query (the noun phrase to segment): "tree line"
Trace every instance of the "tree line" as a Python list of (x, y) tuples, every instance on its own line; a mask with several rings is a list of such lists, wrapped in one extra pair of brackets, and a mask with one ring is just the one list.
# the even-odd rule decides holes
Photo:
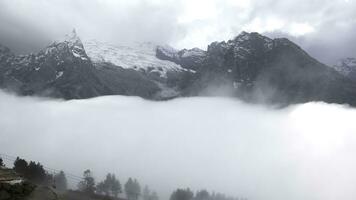
[[(151, 191), (147, 185), (146, 185), (142, 191), (138, 180), (130, 177), (125, 183), (123, 189), (119, 180), (114, 173), (108, 173), (105, 178), (105, 179), (96, 183), (96, 182), (90, 169), (84, 171), (82, 179), (78, 184), (78, 190), (89, 195), (99, 195), (117, 198), (120, 194), (124, 193), (127, 199), (128, 200), (159, 200), (159, 196), (155, 191)], [(26, 179), (37, 184), (41, 184), (55, 187), (56, 189), (64, 191), (67, 190), (67, 179), (65, 174), (62, 170), (59, 173), (51, 174), (46, 171), (41, 163), (32, 161), (28, 162), (24, 159), (17, 157), (14, 163), (13, 170), (24, 177)], [(214, 192), (210, 193), (206, 190), (199, 190), (195, 193), (188, 188), (184, 189), (178, 188), (172, 192), (169, 200), (247, 200), (244, 198), (231, 197), (221, 193), (216, 193)], [(2, 159), (0, 157), (0, 168), (5, 166)]]
[(186, 189), (178, 189), (173, 192), (170, 197), (170, 200), (246, 200), (246, 198), (242, 198), (232, 197), (226, 196), (225, 194), (212, 192), (213, 193), (210, 193), (206, 190), (201, 190), (197, 191), (194, 195), (194, 192), (188, 188)]
[[(156, 192), (151, 192), (146, 185), (143, 191), (143, 194), (141, 194), (141, 187), (137, 179), (129, 178), (122, 189), (121, 183), (117, 177), (112, 173), (108, 173), (103, 181), (96, 183), (91, 171), (89, 169), (84, 171), (82, 179), (78, 184), (78, 190), (85, 193), (90, 194), (101, 195), (111, 197), (117, 197), (124, 192), (128, 200), (138, 200), (142, 196), (142, 200), (159, 200), (158, 196)], [(29, 162), (24, 159), (17, 157), (13, 164), (13, 170), (27, 180), (37, 184), (52, 186), (59, 190), (63, 191), (67, 190), (67, 179), (64, 171), (60, 171), (59, 173), (51, 174), (46, 171), (42, 164), (38, 162), (30, 161)], [(0, 168), (5, 166), (2, 158), (0, 158)]]
[(65, 173), (62, 171), (58, 172), (60, 173), (51, 174), (46, 171), (41, 163), (32, 161), (28, 162), (24, 159), (17, 157), (15, 161), (14, 162), (13, 170), (24, 177), (26, 179), (37, 184), (41, 184), (55, 187), (59, 190), (63, 191), (67, 189), (67, 179)]
[(118, 197), (120, 194), (125, 193), (127, 200), (138, 200), (141, 196), (143, 200), (160, 200), (156, 192), (150, 190), (147, 185), (141, 192), (141, 186), (137, 179), (132, 178), (128, 178), (128, 179), (124, 185), (123, 189), (120, 182), (112, 172), (107, 174), (104, 180), (97, 183), (96, 182), (90, 169), (84, 171), (83, 176), (83, 180), (79, 182), (78, 187), (79, 190), (90, 195), (98, 194), (107, 196), (112, 197)]

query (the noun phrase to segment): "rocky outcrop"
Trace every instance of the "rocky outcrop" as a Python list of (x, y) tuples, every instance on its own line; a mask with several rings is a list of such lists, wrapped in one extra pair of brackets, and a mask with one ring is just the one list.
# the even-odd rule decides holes
[(198, 48), (188, 49), (184, 49), (179, 51), (172, 48), (173, 47), (165, 46), (157, 46), (156, 51), (156, 55), (159, 59), (172, 61), (182, 66), (187, 69), (195, 70), (199, 70), (203, 62), (206, 57), (206, 52)]

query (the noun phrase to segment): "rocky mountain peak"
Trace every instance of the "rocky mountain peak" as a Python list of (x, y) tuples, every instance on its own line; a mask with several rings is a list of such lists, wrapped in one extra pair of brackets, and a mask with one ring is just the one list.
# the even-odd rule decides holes
[(61, 42), (65, 42), (71, 45), (77, 45), (82, 46), (82, 43), (80, 38), (77, 33), (75, 29), (73, 29), (70, 33), (66, 34), (63, 41)]
[(75, 28), (68, 34), (66, 34), (66, 37), (69, 39), (76, 38), (74, 39), (78, 38), (77, 33)]
[(271, 39), (256, 32), (253, 32), (249, 33), (244, 31), (243, 30), (240, 34), (235, 37), (232, 41), (239, 42), (251, 40), (262, 39), (267, 40), (271, 40)]
[(84, 46), (82, 42), (75, 29), (73, 29), (71, 33), (67, 34), (63, 39), (58, 40), (54, 42), (43, 50), (42, 49), (41, 53), (47, 55), (51, 55), (51, 54), (55, 55), (56, 60), (61, 59), (72, 58), (84, 61), (88, 61), (89, 59), (85, 51)]
[(246, 32), (241, 32), (238, 36), (226, 42), (225, 41), (219, 42), (215, 42), (211, 43), (208, 47), (208, 54), (209, 56), (217, 66), (226, 65), (220, 61), (224, 60), (225, 55), (226, 56), (233, 58), (234, 62), (238, 60), (244, 60), (258, 57), (273, 49), (274, 45), (274, 41), (267, 37), (255, 32), (250, 33)]

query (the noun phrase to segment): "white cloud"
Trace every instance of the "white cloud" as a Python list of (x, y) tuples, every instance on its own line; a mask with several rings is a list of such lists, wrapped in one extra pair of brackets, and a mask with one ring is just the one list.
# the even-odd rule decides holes
[(134, 97), (112, 96), (85, 100), (60, 101), (18, 97), (0, 93), (0, 152), (20, 156), (42, 162), (46, 166), (62, 169), (80, 175), (84, 169), (90, 168), (98, 180), (108, 172), (115, 172), (122, 183), (130, 176), (138, 178), (142, 184), (147, 184), (158, 191), (162, 199), (168, 199), (170, 192), (178, 187), (190, 187), (195, 190), (203, 188), (226, 193), (230, 195), (242, 195), (257, 200), (273, 199), (278, 200), (295, 200), (299, 199), (330, 200), (336, 199), (351, 200), (355, 199), (356, 193), (353, 187), (356, 183), (356, 160), (354, 155), (356, 142), (354, 120), (356, 116), (356, 110), (342, 106), (319, 103), (312, 103), (295, 106), (280, 110), (273, 110), (260, 106), (247, 105), (236, 100), (224, 98), (186, 98), (163, 102), (153, 102)]
[(285, 28), (285, 21), (274, 17), (270, 18), (262, 19), (258, 17), (258, 18), (253, 19), (250, 23), (246, 25), (243, 29), (247, 31), (254, 32), (270, 32), (278, 30), (281, 30), (284, 26)]
[(315, 31), (314, 26), (313, 28), (310, 24), (306, 23), (293, 23), (290, 28), (290, 34), (294, 36), (301, 36), (306, 34), (311, 33)]
[(213, 19), (216, 17), (217, 13), (215, 2), (216, 4), (216, 2), (212, 0), (192, 0), (194, 1), (185, 0), (183, 4), (184, 5), (182, 15), (181, 13), (178, 19), (178, 23), (188, 23), (193, 22), (196, 20), (206, 20)]

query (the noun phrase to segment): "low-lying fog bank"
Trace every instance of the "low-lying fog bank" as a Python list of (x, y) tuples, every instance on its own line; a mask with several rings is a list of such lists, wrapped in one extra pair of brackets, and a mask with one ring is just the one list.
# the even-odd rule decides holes
[(168, 200), (170, 192), (179, 187), (189, 187), (193, 189), (205, 189), (218, 191), (231, 195), (247, 197), (252, 200), (332, 200), (336, 199), (351, 200), (356, 199), (356, 110), (344, 106), (319, 103), (310, 103), (277, 110), (245, 104), (236, 100), (225, 98), (185, 98), (162, 102), (153, 102), (134, 97), (114, 96), (103, 97), (86, 100), (60, 101), (23, 97), (17, 97), (0, 92), (0, 153), (20, 156), (26, 159), (39, 161), (46, 166), (60, 169), (73, 174), (81, 175), (87, 167), (93, 171), (95, 178), (102, 179), (107, 172), (114, 172), (123, 184), (129, 176), (137, 178), (143, 184), (147, 184), (159, 194), (162, 200)]

